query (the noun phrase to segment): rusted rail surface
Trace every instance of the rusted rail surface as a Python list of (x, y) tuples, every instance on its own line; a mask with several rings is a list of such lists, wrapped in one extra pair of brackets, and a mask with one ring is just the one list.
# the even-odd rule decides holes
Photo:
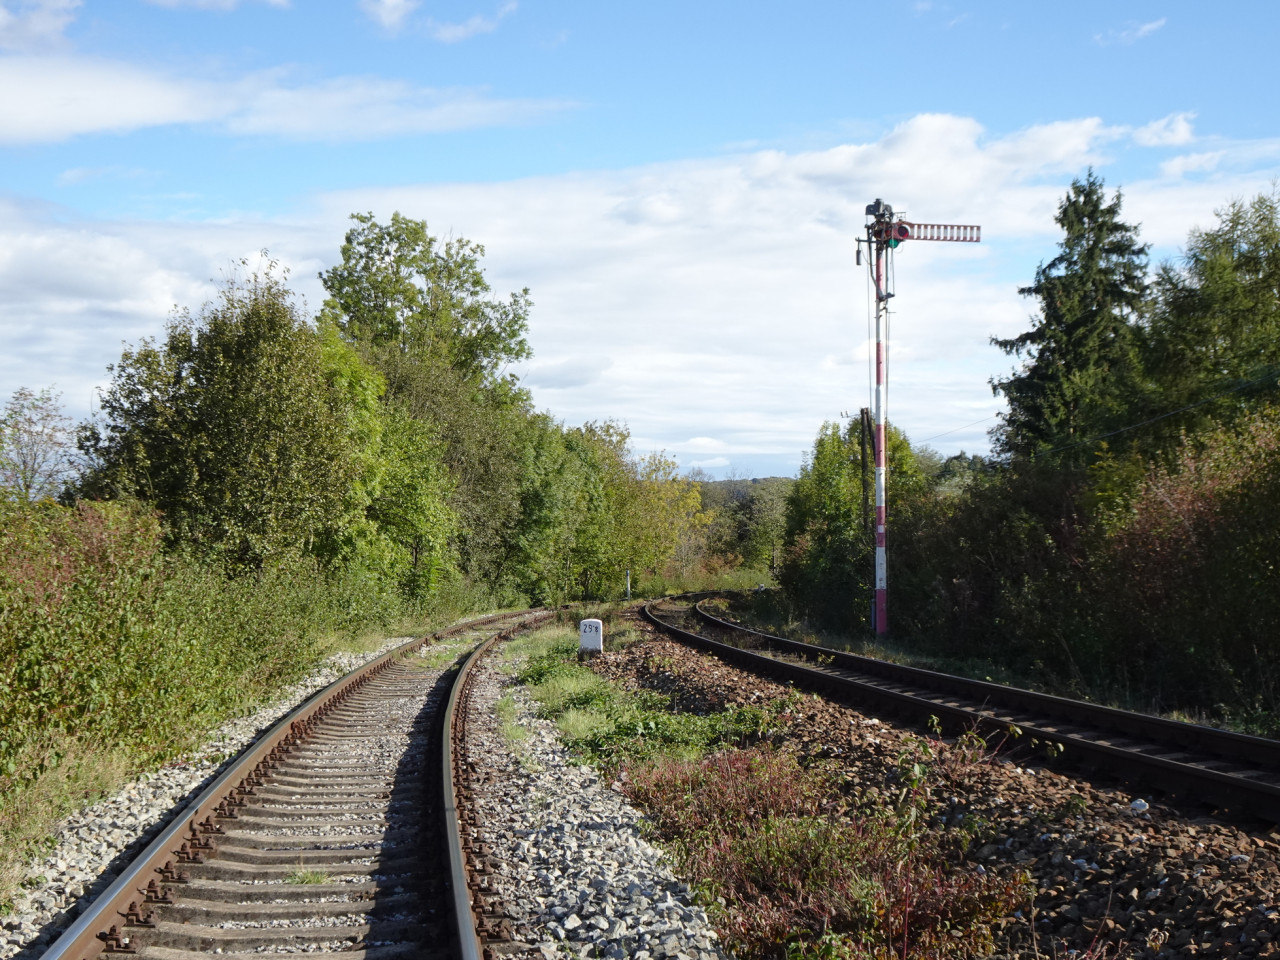
[[(1136, 713), (859, 656), (753, 631), (703, 610), (699, 594), (645, 605), (646, 618), (687, 642), (746, 668), (819, 690), (856, 705), (861, 704), (921, 721), (933, 715), (953, 730), (1008, 731), (1015, 727), (1024, 737), (1062, 746), (1066, 759), (1111, 773), (1123, 780), (1162, 791), (1172, 797), (1200, 800), (1238, 814), (1280, 823), (1280, 742)], [(689, 629), (688, 617), (702, 624), (700, 630)]]
[[(188, 873), (202, 873), (205, 897), (219, 898), (219, 871), (235, 873), (244, 864), (277, 864), (280, 850), (288, 848), (289, 828), (262, 818), (288, 815), (257, 810), (262, 794), (325, 796), (326, 790), (306, 792), (299, 770), (316, 751), (316, 733), (323, 730), (330, 740), (349, 718), (356, 724), (361, 700), (395, 697), (397, 684), (405, 685), (405, 656), (428, 643), (472, 632), (495, 630), (505, 634), (534, 625), (554, 615), (541, 611), (476, 618), (424, 639), (411, 641), (379, 657), (319, 692), (268, 730), (174, 819), (171, 823), (45, 953), (42, 960), (91, 960), (101, 955), (142, 953), (158, 960), (173, 959), (198, 951), (234, 953), (236, 940), (193, 939), (178, 927), (192, 921), (193, 911), (218, 912), (206, 902), (182, 906), (182, 892)], [(479, 957), (480, 943), (465, 878), (445, 864), (467, 864), (456, 826), (447, 815), (442, 823), (426, 827), (447, 838), (434, 873), (449, 878), (454, 888), (450, 941), (419, 955)], [(458, 807), (450, 777), (430, 776), (441, 795), (428, 796), (424, 805), (451, 814)], [(311, 852), (299, 867), (340, 862), (344, 849), (360, 845), (358, 837), (334, 837), (333, 851)], [(242, 833), (246, 821), (270, 822), (256, 848), (222, 843), (229, 831)], [(446, 772), (450, 766), (451, 725), (434, 723), (434, 748), (442, 752)], [(343, 774), (331, 757), (342, 755), (331, 750), (327, 760), (311, 761), (326, 767), (325, 777), (358, 781), (360, 773)], [(345, 954), (392, 958), (402, 954), (395, 947), (375, 945)], [(237, 928), (278, 927), (278, 922), (253, 920)], [(313, 809), (302, 813), (356, 820), (361, 814), (318, 814)], [(356, 910), (331, 904), (326, 915)], [(220, 844), (232, 859), (225, 863), (217, 857)], [(377, 893), (384, 907), (396, 898)], [(270, 915), (270, 910), (259, 906), (255, 915)], [(466, 675), (470, 661), (453, 677)], [(445, 709), (435, 710), (437, 720), (444, 718)], [(277, 885), (278, 895), (293, 892)], [(283, 923), (307, 923), (292, 918)]]

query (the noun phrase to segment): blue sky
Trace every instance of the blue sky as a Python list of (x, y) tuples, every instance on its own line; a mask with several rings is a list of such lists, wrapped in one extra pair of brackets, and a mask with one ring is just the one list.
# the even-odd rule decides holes
[(891, 345), (890, 419), (943, 452), (983, 450), (998, 402), (986, 384), (1011, 366), (987, 341), (1024, 330), (1032, 305), (1015, 292), (1054, 251), (1053, 208), (1071, 180), (1092, 164), (1124, 201), (1158, 258), (1175, 256), (1189, 229), (1212, 224), (1214, 207), (1267, 190), (1280, 171), (1280, 118), (1271, 103), (1279, 6), (1269, 3), (716, 3), (439, 2), (402, 0), (82, 0), (0, 0), (0, 392), (57, 385), (73, 415), (84, 417), (122, 343), (157, 334), (174, 305), (199, 308), (234, 261), (265, 248), (291, 269), (294, 286), (313, 309), (323, 296), (315, 274), (335, 261), (349, 212), (404, 213), (484, 244), (495, 291), (531, 287), (533, 361), (519, 370), (538, 404), (570, 423), (613, 417), (629, 423), (638, 450), (660, 449), (717, 474), (793, 474), (821, 422), (868, 403), (866, 284), (851, 255), (865, 204), (879, 195), (916, 220), (982, 224), (982, 245), (908, 244), (899, 252)]

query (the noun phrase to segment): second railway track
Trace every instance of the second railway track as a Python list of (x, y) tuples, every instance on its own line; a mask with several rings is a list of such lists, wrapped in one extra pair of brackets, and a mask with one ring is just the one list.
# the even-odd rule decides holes
[(1028, 738), (1061, 745), (1074, 762), (1105, 770), (1123, 780), (1157, 788), (1171, 796), (1207, 802), (1236, 814), (1280, 823), (1280, 742), (1144, 715), (864, 657), (764, 634), (712, 615), (693, 597), (665, 599), (645, 606), (645, 617), (676, 635), (741, 666), (829, 692), (841, 698), (920, 720), (934, 715), (952, 729), (974, 728), (988, 732), (1015, 729)]
[(484, 940), (502, 936), (469, 888), (468, 869), (478, 865), (465, 825), (460, 833), (456, 817), (466, 787), (451, 763), (449, 720), (456, 702), (454, 661), (466, 648), (546, 619), (549, 613), (523, 613), (484, 618), (438, 636), (450, 650), (420, 640), (388, 652), (316, 695), (265, 734), (179, 815), (44, 954), (45, 960), (80, 960), (122, 953), (161, 960), (189, 960), (202, 955), (327, 954), (377, 960), (482, 956)]

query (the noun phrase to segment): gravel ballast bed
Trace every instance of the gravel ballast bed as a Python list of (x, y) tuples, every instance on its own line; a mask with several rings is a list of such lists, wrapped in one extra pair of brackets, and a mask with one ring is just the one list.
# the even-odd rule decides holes
[(130, 782), (117, 792), (62, 822), (56, 829), (57, 845), (45, 856), (29, 865), (23, 889), (14, 896), (14, 910), (1, 921), (0, 960), (38, 956), (92, 901), (160, 830), (240, 752), (265, 730), (314, 693), (381, 654), (413, 638), (389, 638), (375, 650), (363, 653), (338, 653), (328, 657), (314, 673), (285, 690), (277, 700), (247, 716), (231, 720), (216, 730), (205, 744), (191, 754)]
[[(639, 826), (642, 815), (603, 782), (592, 768), (574, 763), (549, 722), (536, 718), (526, 692), (486, 658), (473, 689), (468, 726), (468, 756), (478, 770), (474, 784), (481, 819), (480, 840), (489, 846), (496, 870), (489, 881), (513, 928), (514, 944), (526, 947), (526, 955), (634, 958), (684, 957), (701, 960), (724, 957), (704, 911), (693, 903), (689, 888), (672, 874), (660, 851), (644, 839)], [(528, 734), (513, 744), (502, 733), (493, 706), (508, 693), (516, 702), (517, 722)]]
[[(1060, 957), (1106, 945), (1130, 957), (1280, 957), (1280, 828), (1223, 822), (1196, 809), (1179, 810), (1115, 785), (1087, 780), (1039, 760), (996, 761), (968, 766), (957, 779), (936, 789), (937, 813), (952, 820), (972, 818), (988, 824), (988, 836), (969, 850), (968, 859), (986, 869), (1010, 874), (1027, 870), (1036, 888), (1034, 907), (1006, 921), (1002, 957)], [(614, 682), (669, 694), (679, 709), (701, 712), (762, 703), (786, 695), (791, 688), (736, 668), (657, 633), (647, 623), (635, 625), (650, 639), (610, 652), (592, 661), (593, 669)], [(789, 748), (836, 763), (866, 800), (872, 800), (895, 788), (896, 759), (920, 734), (836, 703), (808, 696), (787, 740)]]

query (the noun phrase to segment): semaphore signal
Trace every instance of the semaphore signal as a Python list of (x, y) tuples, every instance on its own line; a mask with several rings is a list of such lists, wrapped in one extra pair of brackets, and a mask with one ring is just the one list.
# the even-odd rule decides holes
[(974, 225), (913, 223), (895, 216), (892, 207), (878, 198), (866, 207), (866, 240), (859, 239), (856, 261), (861, 264), (861, 243), (865, 242), (874, 253), (874, 262), (871, 268), (876, 290), (875, 418), (874, 439), (875, 477), (875, 595), (872, 617), (874, 633), (882, 636), (888, 634), (887, 596), (886, 495), (886, 363), (887, 347), (885, 339), (889, 299), (895, 295), (886, 288), (889, 274), (887, 260), (900, 244), (908, 240), (963, 242), (981, 242), (981, 227)]

